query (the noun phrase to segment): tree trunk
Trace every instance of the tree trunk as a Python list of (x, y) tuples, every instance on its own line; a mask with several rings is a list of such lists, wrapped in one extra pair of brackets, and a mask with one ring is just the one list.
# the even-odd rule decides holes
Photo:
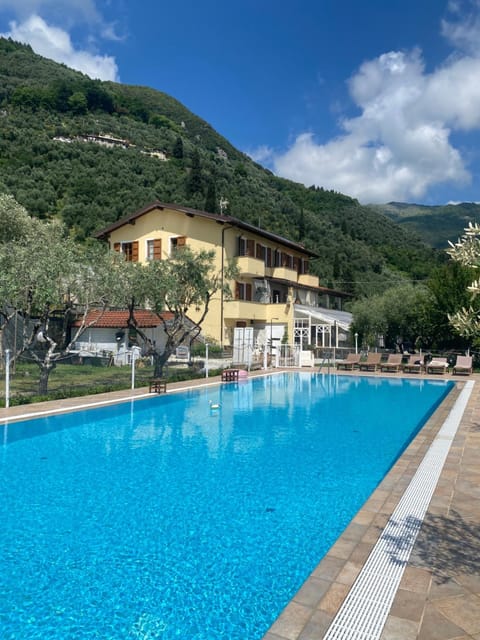
[(51, 372), (54, 368), (54, 364), (46, 364), (40, 364), (39, 391), (39, 395), (48, 395), (48, 387), (49, 377)]
[(164, 367), (170, 356), (172, 352), (166, 350), (161, 354), (156, 352), (153, 354), (154, 364), (154, 372), (153, 376), (156, 378), (160, 378), (163, 377), (163, 371)]

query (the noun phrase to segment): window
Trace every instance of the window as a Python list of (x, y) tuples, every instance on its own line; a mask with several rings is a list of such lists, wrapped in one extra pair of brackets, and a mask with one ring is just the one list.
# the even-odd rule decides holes
[(300, 259), (299, 273), (302, 274), (308, 274), (309, 272), (309, 263), (308, 259)]
[(186, 242), (187, 238), (184, 236), (176, 236), (178, 237), (174, 237), (170, 238), (170, 254), (171, 256), (174, 252), (174, 251), (182, 247), (186, 246)]
[(146, 261), (158, 260), (162, 259), (161, 258), (161, 239), (148, 239), (146, 242)]
[(249, 283), (244, 283), (236, 282), (235, 293), (235, 299), (240, 300), (252, 301), (252, 285)]
[(238, 256), (247, 256), (254, 257), (255, 253), (255, 243), (253, 239), (247, 239), (240, 236), (238, 238)]
[(290, 255), (285, 253), (281, 253), (281, 266), (289, 269), (293, 269), (293, 256)]
[(125, 256), (126, 261), (130, 261), (137, 262), (138, 260), (138, 241), (131, 242), (118, 242), (114, 243), (114, 249), (115, 251), (123, 253)]
[(262, 245), (257, 243), (255, 248), (256, 258), (266, 263), (266, 256), (267, 252), (266, 247)]

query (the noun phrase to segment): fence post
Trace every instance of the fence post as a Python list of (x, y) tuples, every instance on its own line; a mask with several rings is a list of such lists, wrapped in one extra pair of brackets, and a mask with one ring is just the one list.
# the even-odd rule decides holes
[(205, 377), (208, 378), (209, 374), (209, 344), (205, 342)]
[(136, 352), (134, 348), (132, 348), (131, 353), (131, 389), (134, 390), (135, 386), (135, 358)]
[(10, 349), (6, 349), (5, 352), (5, 407), (9, 409), (10, 399)]

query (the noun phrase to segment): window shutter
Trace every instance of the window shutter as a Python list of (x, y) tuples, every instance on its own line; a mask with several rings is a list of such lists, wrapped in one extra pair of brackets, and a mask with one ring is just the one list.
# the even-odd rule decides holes
[(154, 239), (153, 244), (153, 259), (156, 260), (161, 260), (161, 251), (162, 243), (161, 239)]
[(298, 272), (300, 272), (300, 261), (298, 257), (293, 257), (293, 269)]
[(252, 300), (252, 285), (249, 283), (247, 283), (246, 286), (246, 291), (245, 300), (250, 301)]
[(269, 246), (266, 251), (266, 266), (268, 267), (272, 267), (272, 250)]
[(181, 247), (186, 246), (186, 244), (187, 238), (184, 236), (181, 236), (177, 237), (177, 247)]
[(138, 241), (134, 241), (133, 243), (132, 241), (132, 248), (131, 261), (136, 262), (138, 261), (139, 255), (139, 243)]
[(261, 245), (257, 243), (256, 246), (255, 250), (256, 252), (256, 256), (254, 256), (258, 259), (261, 259), (262, 257), (262, 247)]
[(240, 299), (240, 283), (236, 282), (235, 283), (235, 299), (238, 300)]
[(119, 242), (115, 242), (113, 245), (113, 247), (114, 251), (119, 252), (121, 251), (121, 243)]
[(254, 252), (255, 244), (253, 239), (247, 239), (247, 256), (254, 257), (255, 253)]

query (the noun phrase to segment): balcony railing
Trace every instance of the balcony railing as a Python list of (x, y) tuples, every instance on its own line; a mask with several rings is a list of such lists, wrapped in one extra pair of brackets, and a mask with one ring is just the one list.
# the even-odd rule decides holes
[(250, 256), (238, 256), (237, 259), (237, 265), (241, 276), (260, 277), (264, 277), (265, 273), (265, 266), (264, 261), (254, 258)]
[(300, 274), (298, 277), (298, 284), (301, 285), (305, 286), (318, 287), (319, 285), (319, 280), (318, 276), (313, 275), (309, 274)]
[(266, 321), (267, 317), (267, 311), (268, 305), (262, 303), (242, 300), (231, 300), (224, 302), (224, 319), (236, 319), (241, 318), (247, 320), (253, 320)]
[(281, 267), (279, 266), (270, 270), (273, 278), (281, 279), (290, 281), (293, 283), (297, 283), (297, 271), (284, 266)]

